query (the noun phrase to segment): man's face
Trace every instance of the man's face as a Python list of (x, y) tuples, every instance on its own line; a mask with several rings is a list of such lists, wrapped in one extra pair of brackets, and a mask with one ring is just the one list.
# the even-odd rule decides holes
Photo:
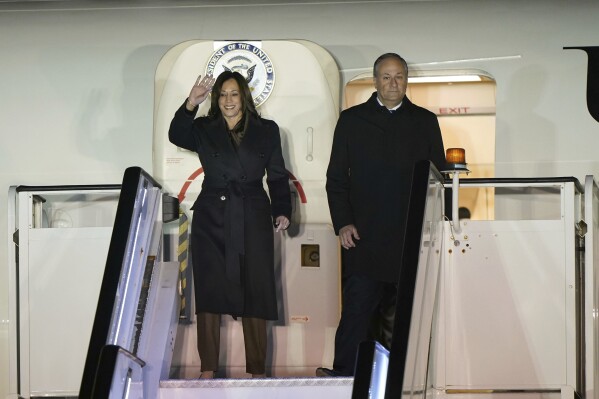
[(394, 58), (388, 58), (379, 63), (377, 70), (377, 74), (374, 78), (374, 82), (378, 97), (383, 104), (388, 108), (392, 108), (401, 103), (405, 95), (407, 86), (407, 74), (402, 62)]

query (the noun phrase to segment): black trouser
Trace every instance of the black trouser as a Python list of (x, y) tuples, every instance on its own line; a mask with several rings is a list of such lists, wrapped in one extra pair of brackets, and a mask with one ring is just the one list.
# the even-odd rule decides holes
[[(335, 371), (342, 375), (350, 376), (354, 375), (355, 361), (358, 347), (361, 342), (368, 339), (373, 319), (381, 310), (386, 311), (385, 324), (389, 326), (393, 326), (393, 320), (388, 320), (389, 316), (394, 314), (389, 308), (389, 303), (396, 292), (396, 284), (373, 280), (367, 277), (353, 274), (343, 278), (342, 284), (343, 288), (342, 309), (341, 317), (335, 338), (335, 357), (333, 367)], [(389, 334), (387, 326), (383, 329)]]

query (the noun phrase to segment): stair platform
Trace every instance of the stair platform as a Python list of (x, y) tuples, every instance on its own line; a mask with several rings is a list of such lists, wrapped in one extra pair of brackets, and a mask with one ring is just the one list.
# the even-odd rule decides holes
[(159, 399), (223, 399), (227, 398), (244, 399), (299, 399), (312, 398), (347, 399), (351, 397), (353, 384), (353, 377), (307, 377), (303, 378), (220, 379), (192, 380), (166, 380), (160, 382)]

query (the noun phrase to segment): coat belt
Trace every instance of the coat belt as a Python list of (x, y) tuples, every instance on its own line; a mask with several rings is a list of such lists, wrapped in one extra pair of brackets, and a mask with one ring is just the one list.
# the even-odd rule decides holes
[(241, 282), (241, 258), (245, 253), (245, 227), (244, 202), (247, 195), (253, 195), (264, 192), (262, 181), (246, 183), (230, 180), (225, 186), (213, 184), (209, 181), (205, 180), (202, 189), (218, 189), (221, 193), (223, 189), (228, 191), (228, 195), (223, 195), (222, 200), (227, 200), (228, 202), (225, 207), (224, 223), (225, 233), (225, 267), (227, 278), (233, 281)]

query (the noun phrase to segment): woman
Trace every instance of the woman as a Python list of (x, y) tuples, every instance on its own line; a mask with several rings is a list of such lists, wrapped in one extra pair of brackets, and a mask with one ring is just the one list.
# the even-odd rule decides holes
[[(191, 242), (197, 318), (198, 346), (201, 362), (201, 378), (213, 378), (218, 366), (221, 314), (227, 314), (242, 318), (246, 357), (246, 371), (254, 377), (265, 377), (266, 341), (266, 320), (277, 320), (274, 267), (273, 218), (277, 233), (288, 228), (291, 210), (289, 181), (282, 154), (279, 130), (275, 122), (261, 118), (256, 111), (249, 87), (244, 77), (236, 72), (224, 71), (215, 81), (211, 76), (198, 77), (186, 101), (176, 112), (169, 129), (169, 140), (175, 145), (198, 153), (204, 172), (202, 189), (192, 208), (193, 212)], [(206, 99), (211, 90), (211, 105), (207, 116), (194, 119), (199, 104)], [(266, 171), (270, 202), (262, 183)]]

